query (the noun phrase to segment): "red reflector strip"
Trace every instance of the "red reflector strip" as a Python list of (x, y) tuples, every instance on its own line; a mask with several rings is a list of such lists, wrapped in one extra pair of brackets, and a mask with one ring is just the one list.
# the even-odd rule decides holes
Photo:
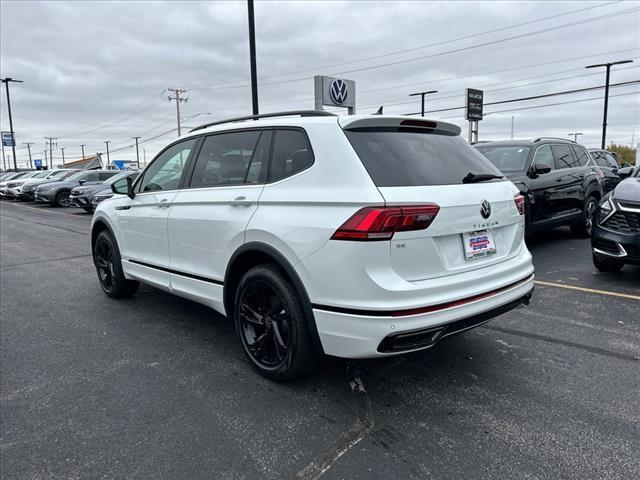
[(392, 313), (392, 317), (407, 316), (429, 313), (459, 306), (483, 299), (496, 295), (504, 291), (529, 281), (533, 278), (533, 274), (525, 279), (515, 282), (504, 287), (463, 299), (446, 303), (413, 309), (397, 311)]

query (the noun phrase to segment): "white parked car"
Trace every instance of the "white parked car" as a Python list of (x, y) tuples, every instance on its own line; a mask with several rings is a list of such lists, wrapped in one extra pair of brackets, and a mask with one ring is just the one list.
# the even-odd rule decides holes
[(309, 371), (321, 353), (346, 358), (383, 357), (427, 348), (444, 338), (476, 326), (529, 301), (533, 288), (533, 265), (524, 241), (524, 203), (515, 186), (459, 135), (459, 127), (446, 123), (406, 117), (380, 116), (335, 116), (326, 112), (292, 112), (239, 119), (202, 126), (168, 145), (134, 181), (124, 179), (112, 185), (116, 196), (99, 204), (92, 223), (93, 255), (101, 286), (107, 295), (117, 298), (134, 294), (140, 281), (209, 306), (233, 320), (246, 355), (262, 374), (276, 380), (290, 379)]

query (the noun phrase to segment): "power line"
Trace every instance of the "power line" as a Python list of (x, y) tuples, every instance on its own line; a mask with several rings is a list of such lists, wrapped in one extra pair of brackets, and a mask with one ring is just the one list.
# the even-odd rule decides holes
[[(382, 58), (393, 56), (433, 47), (470, 39), (490, 34), (552, 19), (574, 14), (589, 10), (603, 7), (618, 3), (620, 1), (613, 1), (589, 7), (573, 10), (559, 14), (540, 18), (524, 22), (473, 34), (410, 48), (362, 58), (325, 65), (273, 75), (263, 76), (261, 80), (299, 74), (301, 73), (314, 72), (330, 68)], [(195, 85), (188, 88), (193, 90), (208, 86), (206, 85)], [(220, 86), (241, 82), (241, 80), (236, 81), (224, 82)]]
[[(570, 90), (539, 95), (506, 100), (484, 103), (484, 106), (488, 106), (502, 104), (546, 98), (550, 97), (584, 92), (596, 90), (605, 88), (605, 84), (600, 86), (590, 87)], [(638, 84), (640, 84), (640, 80), (632, 80), (634, 81), (620, 82), (609, 86), (611, 87), (628, 86)], [(454, 107), (429, 111), (425, 113), (434, 113), (457, 110), (467, 108), (464, 106), (459, 107)], [(414, 112), (412, 113), (402, 114), (404, 115), (417, 115), (421, 112)]]
[[(513, 40), (532, 36), (574, 26), (587, 24), (629, 13), (640, 10), (640, 6), (630, 9), (624, 10), (582, 20), (545, 28), (543, 29), (494, 40), (469, 46), (454, 49), (423, 56), (374, 65), (336, 72), (330, 73), (330, 75), (340, 75), (370, 70), (407, 63), (452, 54), (498, 44)], [(248, 88), (248, 84), (229, 86), (222, 84), (207, 86), (195, 86), (190, 88), (190, 90), (200, 90), (220, 88)], [(261, 85), (271, 85), (309, 80), (314, 77), (306, 76), (292, 79), (267, 82), (261, 82)]]

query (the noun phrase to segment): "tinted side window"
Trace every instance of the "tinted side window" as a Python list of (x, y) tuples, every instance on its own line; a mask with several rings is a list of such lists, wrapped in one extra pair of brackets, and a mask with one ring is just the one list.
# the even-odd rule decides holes
[(573, 151), (577, 161), (580, 166), (585, 166), (589, 161), (591, 157), (589, 155), (584, 148), (574, 146)]
[(604, 167), (608, 167), (609, 166), (602, 152), (591, 152), (592, 157), (598, 166)]
[(99, 180), (99, 173), (97, 172), (93, 172), (86, 174), (86, 175), (82, 180), (86, 182), (94, 182)]
[[(240, 131), (213, 135), (206, 137), (197, 159), (189, 187), (197, 188), (228, 185), (239, 185), (244, 183), (252, 161), (261, 131)], [(265, 163), (261, 161), (260, 166)], [(256, 180), (259, 176), (259, 171)]]
[(578, 162), (572, 155), (570, 146), (566, 145), (553, 145), (552, 149), (555, 161), (556, 168), (570, 168), (574, 167), (579, 166)]
[(305, 134), (299, 130), (279, 130), (274, 134), (276, 135), (274, 144), (269, 177), (269, 181), (277, 181), (293, 175), (310, 167), (314, 161), (313, 153), (307, 139)]
[(616, 160), (612, 155), (607, 153), (605, 156), (607, 162), (609, 167), (615, 168), (619, 168), (619, 166)]
[(552, 170), (555, 168), (553, 156), (551, 149), (551, 147), (547, 145), (543, 145), (536, 150), (533, 161), (534, 165), (550, 167)]
[(172, 190), (177, 189), (183, 172), (192, 149), (196, 143), (197, 138), (193, 138), (177, 143), (167, 149), (158, 156), (144, 173), (142, 178), (139, 184), (138, 191), (143, 192), (163, 190)]
[(116, 171), (112, 171), (114, 172), (100, 172), (99, 175), (99, 180), (102, 181), (107, 180), (119, 172)]

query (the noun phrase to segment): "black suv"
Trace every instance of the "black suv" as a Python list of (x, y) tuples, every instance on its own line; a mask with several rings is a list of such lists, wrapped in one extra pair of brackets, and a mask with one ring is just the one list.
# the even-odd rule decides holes
[(602, 182), (603, 186), (603, 192), (607, 193), (615, 188), (616, 186), (622, 179), (618, 173), (620, 166), (615, 155), (605, 150), (599, 149), (589, 149), (590, 154), (593, 158), (592, 162), (599, 166), (604, 173), (604, 177)]
[(474, 146), (518, 187), (525, 198), (526, 226), (526, 233), (570, 224), (573, 235), (587, 237), (591, 234), (593, 214), (602, 196), (602, 182), (603, 172), (591, 162), (591, 157), (586, 148), (570, 140), (550, 138), (538, 138), (531, 141), (498, 141), (478, 144)]

